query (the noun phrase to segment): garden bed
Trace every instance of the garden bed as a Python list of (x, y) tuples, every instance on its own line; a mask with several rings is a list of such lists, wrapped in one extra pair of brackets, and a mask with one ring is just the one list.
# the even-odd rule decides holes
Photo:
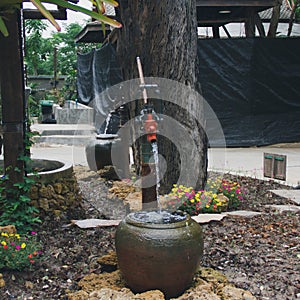
[[(287, 200), (278, 196), (273, 195), (269, 190), (283, 188), (290, 188), (271, 181), (263, 181), (246, 177), (237, 177), (226, 174), (227, 179), (238, 180), (247, 190), (247, 195), (241, 205), (240, 209), (259, 211), (264, 214), (251, 218), (226, 217), (220, 222), (213, 222), (203, 226), (205, 237), (204, 255), (202, 265), (220, 271), (225, 274), (229, 281), (238, 287), (248, 290), (259, 299), (296, 299), (300, 296), (299, 259), (300, 252), (298, 235), (300, 231), (299, 214), (294, 212), (280, 213), (265, 207), (266, 204), (288, 204)], [(92, 273), (99, 274), (106, 270), (98, 263), (98, 258), (114, 249), (115, 227), (101, 228), (96, 228), (84, 230), (70, 224), (70, 220), (76, 219), (95, 218), (115, 219), (122, 218), (126, 213), (126, 208), (120, 199), (107, 197), (108, 191), (112, 184), (100, 178), (95, 172), (89, 171), (83, 167), (76, 167), (75, 171), (82, 194), (83, 200), (81, 206), (70, 209), (55, 217), (46, 216), (43, 223), (35, 229), (43, 245), (43, 259), (32, 270), (18, 271), (1, 270), (6, 285), (0, 289), (2, 299), (68, 299), (66, 294), (79, 290), (78, 282), (87, 275)]]

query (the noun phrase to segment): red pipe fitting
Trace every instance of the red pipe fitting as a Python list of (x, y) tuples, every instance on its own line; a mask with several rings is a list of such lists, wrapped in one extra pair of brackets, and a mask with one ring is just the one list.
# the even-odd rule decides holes
[(147, 135), (147, 139), (151, 144), (151, 142), (155, 142), (156, 140), (157, 123), (153, 118), (152, 114), (148, 114), (147, 116), (147, 120), (146, 120), (144, 125), (145, 131)]

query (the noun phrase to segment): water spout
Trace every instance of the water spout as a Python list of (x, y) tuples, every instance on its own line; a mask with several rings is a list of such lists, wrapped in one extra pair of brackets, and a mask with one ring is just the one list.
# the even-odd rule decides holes
[(156, 198), (158, 206), (158, 207), (160, 214), (162, 209), (161, 207), (159, 191), (160, 185), (159, 168), (159, 163), (158, 146), (156, 141), (151, 143), (153, 155), (154, 157), (155, 170), (156, 184)]
[(107, 134), (108, 129), (111, 117), (113, 116), (111, 115), (113, 114), (109, 113), (106, 119), (106, 125), (104, 130), (104, 134)]

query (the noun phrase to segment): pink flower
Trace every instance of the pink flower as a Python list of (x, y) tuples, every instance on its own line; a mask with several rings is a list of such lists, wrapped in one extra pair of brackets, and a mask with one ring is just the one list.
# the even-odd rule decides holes
[(18, 244), (15, 248), (17, 249), (15, 250), (20, 250), (21, 248), (20, 244), (19, 246)]

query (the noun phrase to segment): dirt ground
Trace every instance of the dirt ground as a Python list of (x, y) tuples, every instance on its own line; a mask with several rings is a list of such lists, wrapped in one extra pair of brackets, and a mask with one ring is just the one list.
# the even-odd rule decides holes
[[(230, 175), (225, 175), (241, 182), (247, 190), (247, 195), (240, 208), (262, 212), (260, 216), (249, 218), (226, 217), (220, 222), (212, 222), (203, 226), (205, 244), (202, 265), (222, 272), (233, 283), (238, 287), (248, 290), (259, 299), (264, 300), (300, 299), (300, 245), (299, 241), (300, 223), (299, 213), (291, 212), (279, 213), (264, 206), (268, 204), (288, 204), (287, 200), (278, 196), (274, 196), (269, 189), (290, 188), (271, 181), (265, 181), (244, 177), (234, 177)], [(115, 219), (123, 218), (128, 211), (120, 199), (108, 197), (108, 190), (112, 183), (101, 179), (98, 174), (90, 171), (83, 167), (76, 167), (76, 173), (84, 201), (80, 207), (69, 211), (58, 218), (47, 217), (41, 225), (36, 228), (38, 235), (43, 244), (43, 258), (34, 269), (20, 272), (3, 270), (1, 272), (6, 283), (4, 287), (0, 288), (0, 299), (67, 299), (67, 292), (79, 290), (77, 283), (87, 274), (104, 272), (96, 259), (114, 249), (115, 227), (81, 229), (74, 225), (70, 225), (70, 220), (76, 220), (90, 218)]]

